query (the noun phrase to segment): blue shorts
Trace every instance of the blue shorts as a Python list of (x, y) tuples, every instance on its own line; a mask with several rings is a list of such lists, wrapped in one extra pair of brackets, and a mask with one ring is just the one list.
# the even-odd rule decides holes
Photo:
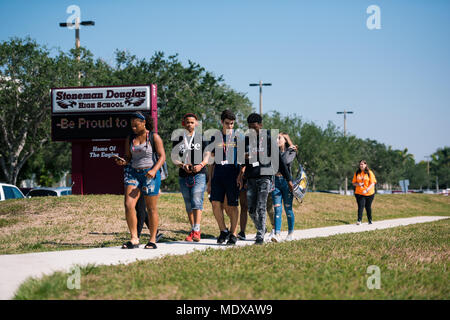
[(206, 174), (200, 173), (193, 176), (183, 177), (179, 177), (180, 188), (185, 204), (186, 212), (189, 213), (193, 210), (203, 210), (204, 195), (206, 187)]
[(124, 182), (125, 186), (130, 185), (138, 187), (145, 196), (154, 196), (158, 195), (160, 190), (161, 180), (160, 171), (158, 170), (154, 178), (152, 179), (147, 178), (146, 175), (151, 169), (135, 169), (130, 166), (125, 166), (124, 171)]
[(216, 168), (213, 177), (211, 181), (211, 191), (210, 200), (224, 202), (225, 194), (227, 197), (227, 202), (228, 206), (238, 206), (239, 196), (240, 192), (237, 183), (237, 177), (240, 169), (227, 170), (224, 175), (222, 171), (221, 174), (216, 174)]

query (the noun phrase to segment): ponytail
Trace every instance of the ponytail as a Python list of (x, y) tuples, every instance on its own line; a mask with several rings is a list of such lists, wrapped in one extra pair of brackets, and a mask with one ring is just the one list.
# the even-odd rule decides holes
[(151, 114), (147, 114), (145, 117), (146, 124), (145, 125), (146, 129), (150, 131), (151, 132), (153, 132), (154, 126), (153, 118), (149, 115)]

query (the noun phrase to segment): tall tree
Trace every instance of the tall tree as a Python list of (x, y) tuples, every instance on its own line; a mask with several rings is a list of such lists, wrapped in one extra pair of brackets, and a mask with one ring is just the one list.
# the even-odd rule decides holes
[[(251, 103), (246, 96), (233, 90), (226, 85), (222, 77), (216, 77), (198, 64), (191, 61), (185, 67), (178, 59), (176, 54), (166, 58), (162, 52), (156, 52), (149, 60), (139, 59), (124, 51), (116, 51), (116, 66), (111, 66), (100, 59), (94, 60), (92, 53), (84, 48), (74, 49), (66, 53), (60, 51), (54, 54), (28, 37), (24, 39), (14, 38), (0, 44), (0, 142), (2, 146), (0, 153), (0, 168), (5, 180), (16, 185), (21, 170), (29, 159), (34, 155), (33, 161), (28, 164), (20, 177), (27, 178), (33, 173), (43, 175), (41, 180), (51, 184), (48, 172), (53, 171), (53, 178), (59, 177), (68, 168), (70, 151), (68, 145), (50, 144), (50, 107), (49, 88), (56, 87), (133, 84), (143, 84), (156, 83), (158, 87), (158, 115), (161, 120), (158, 124), (159, 131), (165, 141), (169, 142), (171, 133), (174, 129), (179, 128), (182, 116), (188, 112), (195, 112), (200, 115), (204, 129), (219, 126), (221, 110), (232, 109), (237, 115), (240, 124), (252, 110)], [(175, 169), (168, 160), (172, 174), (166, 183), (175, 185)], [(58, 168), (52, 166), (51, 162), (61, 164)], [(171, 147), (171, 143), (166, 143), (167, 150)]]
[(34, 41), (28, 38), (24, 39), (13, 38), (9, 41), (0, 43), (0, 132), (0, 142), (2, 146), (0, 150), (0, 167), (7, 182), (16, 184), (19, 173), (26, 161), (49, 140), (50, 109), (49, 98), (49, 90), (58, 78), (58, 66), (50, 56), (50, 52), (46, 48), (39, 45)]
[[(217, 77), (207, 71), (197, 63), (191, 61), (185, 66), (178, 59), (177, 55), (166, 56), (161, 52), (157, 52), (149, 59), (139, 59), (135, 56), (125, 51), (116, 51), (116, 65), (111, 78), (114, 84), (149, 83), (155, 83), (158, 87), (158, 131), (165, 143), (166, 154), (170, 155), (172, 144), (170, 140), (173, 131), (181, 127), (181, 120), (184, 114), (191, 112), (196, 113), (202, 122), (203, 130), (220, 127), (220, 114), (225, 108), (234, 111), (237, 117), (237, 126), (242, 127), (246, 125), (245, 119), (252, 110), (250, 101), (244, 94), (236, 92), (227, 86), (221, 76)], [(167, 189), (177, 189), (177, 169), (170, 160), (167, 161), (169, 170), (169, 178), (163, 181), (163, 187)]]
[(431, 179), (434, 179), (433, 183), (434, 182), (441, 188), (448, 188), (450, 184), (450, 147), (446, 147), (440, 148), (434, 153), (431, 156), (432, 160), (430, 164), (430, 169)]

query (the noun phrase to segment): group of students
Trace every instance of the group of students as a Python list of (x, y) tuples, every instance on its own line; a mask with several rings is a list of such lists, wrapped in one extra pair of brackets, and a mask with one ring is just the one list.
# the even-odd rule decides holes
[[(271, 136), (269, 131), (262, 132), (262, 119), (260, 115), (255, 113), (250, 114), (247, 119), (248, 128), (254, 130), (256, 138), (253, 144), (248, 136), (244, 136), (245, 161), (238, 163), (238, 146), (240, 137), (233, 134), (236, 117), (230, 110), (224, 110), (221, 115), (221, 140), (217, 145), (222, 155), (216, 155), (216, 149), (212, 150), (210, 156), (215, 157), (219, 156), (220, 161), (214, 161), (209, 167), (207, 189), (212, 206), (214, 216), (218, 225), (220, 233), (216, 242), (235, 245), (238, 239), (245, 240), (245, 231), (248, 213), (255, 225), (257, 231), (255, 244), (263, 244), (266, 230), (267, 203), (277, 189), (277, 204), (276, 220), (279, 225), (278, 234), (281, 228), (281, 207), (281, 194), (282, 184), (276, 184), (275, 175), (287, 185), (291, 195), (289, 204), (285, 203), (286, 207), (292, 208), (292, 198), (293, 183), (290, 168), (277, 147), (275, 156), (271, 154)], [(274, 156), (278, 157), (278, 171), (274, 172), (270, 161), (261, 161), (262, 153), (268, 158)], [(228, 215), (230, 222), (230, 229), (225, 225), (224, 212)], [(282, 135), (278, 135), (278, 144), (285, 141)], [(212, 136), (210, 144), (215, 144), (216, 136)], [(241, 231), (237, 233), (239, 219)], [(239, 215), (238, 204), (241, 204), (241, 211)], [(262, 134), (266, 134), (265, 139), (261, 139)], [(190, 242), (190, 235), (185, 239)], [(272, 241), (279, 241), (279, 236)], [(205, 152), (205, 158), (209, 153)]]
[[(293, 182), (291, 167), (298, 150), (286, 133), (278, 133), (277, 142), (278, 147), (273, 151), (270, 130), (263, 130), (262, 117), (256, 113), (250, 114), (247, 119), (248, 128), (256, 133), (256, 139), (252, 139), (248, 136), (240, 136), (234, 133), (236, 117), (232, 111), (224, 110), (221, 115), (221, 134), (212, 136), (208, 144), (195, 130), (198, 124), (198, 117), (192, 113), (184, 114), (182, 121), (184, 131), (177, 141), (173, 141), (173, 153), (177, 156), (173, 161), (179, 168), (179, 184), (191, 229), (185, 241), (201, 241), (201, 222), (205, 190), (208, 192), (214, 215), (220, 232), (216, 243), (235, 245), (238, 239), (244, 240), (248, 213), (257, 228), (255, 244), (263, 244), (266, 231), (266, 218), (268, 213), (272, 226), (272, 232), (268, 238), (275, 243), (281, 241), (282, 208), (284, 204), (288, 225), (288, 235), (286, 240), (292, 239), (295, 217), (292, 207), (293, 203)], [(125, 206), (126, 219), (131, 236), (131, 240), (123, 244), (122, 248), (130, 249), (139, 247), (139, 236), (142, 229), (142, 219), (137, 218), (136, 207), (141, 194), (143, 194), (148, 213), (148, 225), (150, 232), (150, 239), (144, 249), (157, 249), (158, 217), (157, 203), (161, 181), (160, 171), (166, 157), (162, 140), (158, 134), (153, 132), (153, 123), (150, 117), (137, 112), (132, 115), (131, 124), (132, 133), (125, 141), (125, 159), (116, 158), (116, 164), (124, 166)], [(374, 191), (375, 177), (365, 163), (353, 179), (359, 208), (366, 209), (371, 224), (369, 213)], [(242, 142), (245, 148), (245, 159), (238, 161), (238, 146)], [(230, 221), (230, 229), (225, 225), (224, 210)], [(274, 167), (272, 162), (262, 156), (277, 160), (278, 166)], [(358, 210), (358, 225), (362, 217), (362, 210)], [(240, 233), (236, 232), (240, 220)], [(240, 215), (238, 209), (239, 203), (241, 207)], [(212, 143), (215, 148), (208, 148)]]

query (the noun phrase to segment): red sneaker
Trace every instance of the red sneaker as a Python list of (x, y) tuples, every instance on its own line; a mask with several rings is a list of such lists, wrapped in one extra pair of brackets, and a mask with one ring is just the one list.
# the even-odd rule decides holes
[(185, 241), (192, 242), (193, 240), (194, 231), (191, 231), (189, 235), (185, 238)]
[(198, 242), (201, 240), (201, 232), (199, 231), (194, 231), (193, 234), (193, 238), (192, 236), (193, 241)]

